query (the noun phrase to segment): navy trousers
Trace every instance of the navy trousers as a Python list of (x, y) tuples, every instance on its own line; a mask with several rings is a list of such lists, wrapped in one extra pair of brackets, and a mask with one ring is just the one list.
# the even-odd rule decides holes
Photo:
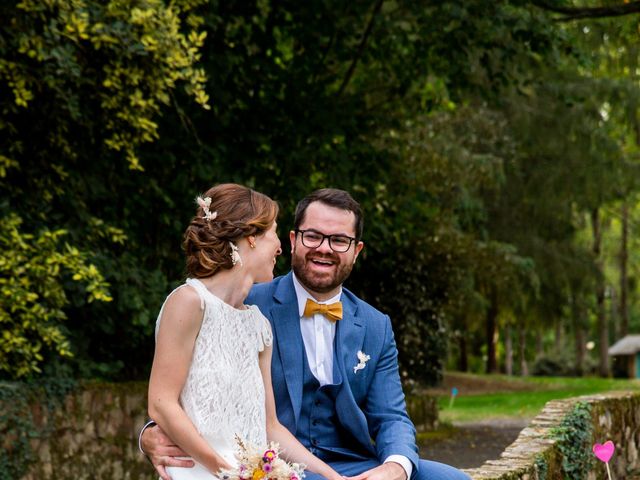
[[(466, 474), (455, 468), (438, 462), (424, 460), (420, 459), (418, 472), (412, 472), (412, 480), (470, 480)], [(342, 475), (347, 476), (356, 476), (381, 464), (377, 459), (369, 459), (371, 460), (353, 461), (342, 461), (326, 462), (333, 468)], [(321, 480), (325, 478), (312, 472), (305, 471), (305, 480)]]

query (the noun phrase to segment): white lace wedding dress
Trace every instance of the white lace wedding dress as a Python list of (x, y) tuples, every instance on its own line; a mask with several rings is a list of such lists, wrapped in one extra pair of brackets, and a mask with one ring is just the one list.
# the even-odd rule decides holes
[[(179, 288), (192, 287), (198, 292), (204, 311), (202, 325), (195, 343), (192, 360), (187, 379), (180, 396), (181, 405), (200, 433), (217, 453), (223, 456), (230, 464), (235, 465), (236, 435), (249, 445), (266, 445), (266, 429), (264, 385), (258, 362), (258, 353), (272, 344), (272, 334), (269, 322), (255, 305), (243, 310), (236, 309), (216, 297), (198, 279), (189, 279)], [(167, 471), (173, 480), (208, 480), (218, 478), (197, 462), (194, 468), (167, 467)], [(161, 309), (156, 326), (156, 335), (159, 327), (163, 309)]]

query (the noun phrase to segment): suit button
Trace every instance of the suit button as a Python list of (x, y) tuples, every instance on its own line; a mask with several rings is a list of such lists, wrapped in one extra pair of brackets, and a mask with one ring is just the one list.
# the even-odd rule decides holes
[(316, 406), (319, 406), (321, 403), (319, 399), (317, 399), (314, 401), (314, 405)]
[(317, 438), (316, 440), (315, 438), (311, 440), (312, 444), (315, 446), (319, 445), (318, 444)]
[(315, 426), (318, 424), (318, 420), (314, 419), (313, 421), (312, 419), (312, 425)]

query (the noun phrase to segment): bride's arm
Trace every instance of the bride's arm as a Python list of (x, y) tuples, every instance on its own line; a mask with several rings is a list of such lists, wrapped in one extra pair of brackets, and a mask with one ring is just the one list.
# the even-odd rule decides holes
[(305, 464), (307, 470), (321, 475), (327, 479), (332, 480), (343, 480), (343, 477), (334, 470), (327, 464), (312, 454), (307, 448), (303, 446), (289, 430), (281, 424), (277, 418), (271, 378), (271, 365), (272, 347), (265, 347), (264, 351), (260, 353), (259, 358), (260, 366), (265, 388), (265, 401), (267, 425), (267, 432), (268, 440), (277, 442), (283, 450), (283, 455), (288, 461)]
[(208, 445), (198, 432), (190, 419), (179, 404), (179, 397), (187, 377), (191, 361), (196, 338), (200, 329), (203, 314), (198, 294), (191, 288), (183, 287), (171, 295), (165, 304), (158, 333), (154, 358), (149, 382), (148, 403), (149, 414), (168, 436), (190, 456), (202, 464), (214, 474), (221, 468), (230, 468), (229, 464)]

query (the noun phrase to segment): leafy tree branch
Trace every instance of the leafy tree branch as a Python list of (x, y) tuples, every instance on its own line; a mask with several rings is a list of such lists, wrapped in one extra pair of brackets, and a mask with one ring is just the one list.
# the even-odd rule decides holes
[(630, 2), (615, 5), (611, 5), (596, 7), (568, 7), (555, 5), (545, 0), (535, 0), (533, 3), (542, 9), (563, 15), (556, 20), (564, 22), (582, 19), (616, 17), (628, 15), (640, 12), (640, 1)]

